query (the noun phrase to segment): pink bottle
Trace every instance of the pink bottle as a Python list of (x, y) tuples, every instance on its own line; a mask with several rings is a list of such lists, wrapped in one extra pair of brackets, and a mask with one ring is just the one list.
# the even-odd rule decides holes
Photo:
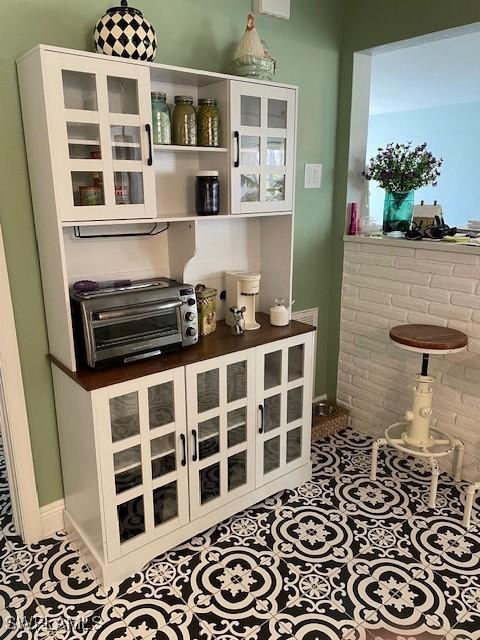
[(351, 203), (351, 215), (350, 220), (349, 235), (357, 235), (358, 233), (358, 204), (354, 202), (355, 203)]

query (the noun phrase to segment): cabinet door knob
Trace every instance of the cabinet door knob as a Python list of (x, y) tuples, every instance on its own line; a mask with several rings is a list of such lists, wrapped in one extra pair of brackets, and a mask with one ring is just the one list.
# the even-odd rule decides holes
[(260, 414), (260, 422), (259, 433), (262, 434), (264, 433), (264, 407), (261, 403), (258, 408), (259, 408)]
[(192, 462), (196, 462), (198, 458), (198, 443), (197, 432), (194, 428), (192, 431), (193, 441), (193, 447)]
[(181, 465), (182, 467), (186, 466), (186, 438), (184, 434), (180, 434), (180, 438), (182, 445), (182, 454)]

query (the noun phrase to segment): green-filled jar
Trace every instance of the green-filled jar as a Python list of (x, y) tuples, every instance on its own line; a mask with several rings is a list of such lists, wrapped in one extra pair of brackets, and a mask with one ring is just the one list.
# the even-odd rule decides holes
[(190, 96), (175, 96), (175, 105), (172, 114), (172, 124), (173, 144), (177, 145), (192, 146), (197, 146), (197, 133), (196, 114), (193, 105), (193, 98)]
[(171, 144), (171, 130), (170, 113), (169, 108), (166, 102), (166, 94), (162, 92), (152, 92), (151, 95), (152, 115), (153, 135), (153, 140), (154, 144)]
[(201, 146), (219, 147), (219, 142), (220, 120), (218, 107), (217, 106), (217, 100), (213, 98), (204, 98), (198, 100), (197, 123), (198, 145)]

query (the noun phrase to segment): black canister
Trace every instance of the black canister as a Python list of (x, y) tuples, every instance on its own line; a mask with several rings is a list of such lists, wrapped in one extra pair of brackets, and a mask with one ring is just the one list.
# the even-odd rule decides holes
[(196, 210), (198, 215), (218, 215), (220, 208), (219, 171), (201, 171), (197, 173), (196, 180)]

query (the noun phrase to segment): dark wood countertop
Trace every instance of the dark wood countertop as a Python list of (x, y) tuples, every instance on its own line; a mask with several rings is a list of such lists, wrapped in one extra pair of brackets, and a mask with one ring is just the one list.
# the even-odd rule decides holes
[(258, 330), (248, 331), (242, 336), (237, 337), (232, 335), (229, 327), (222, 321), (218, 323), (216, 332), (208, 336), (201, 337), (196, 345), (171, 353), (130, 364), (124, 364), (109, 368), (98, 370), (83, 368), (73, 372), (60, 362), (53, 356), (48, 356), (51, 362), (86, 390), (91, 391), (119, 383), (217, 357), (272, 342), (315, 331), (315, 327), (293, 320), (287, 327), (274, 327), (270, 325), (269, 316), (262, 313), (257, 313), (257, 319), (261, 326)]

